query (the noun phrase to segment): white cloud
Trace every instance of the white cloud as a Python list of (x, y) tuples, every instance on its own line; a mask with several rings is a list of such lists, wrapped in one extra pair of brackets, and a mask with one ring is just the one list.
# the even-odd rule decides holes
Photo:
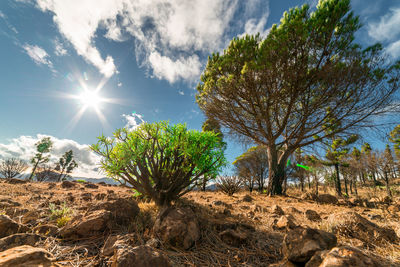
[(57, 38), (54, 41), (54, 53), (58, 56), (63, 56), (68, 54), (67, 50), (64, 47), (64, 46), (61, 41)]
[(54, 73), (55, 71), (53, 65), (53, 63), (49, 60), (49, 56), (47, 52), (42, 48), (36, 45), (32, 45), (26, 44), (22, 47), (32, 60), (38, 65), (47, 65)]
[(184, 92), (180, 90), (181, 91), (178, 91), (179, 94), (183, 96), (184, 94)]
[(400, 33), (400, 8), (392, 8), (389, 13), (382, 17), (379, 22), (373, 22), (368, 24), (368, 32), (369, 36), (378, 41), (392, 41), (397, 38)]
[(118, 82), (117, 85), (119, 87), (121, 87), (123, 84), (120, 82)]
[(146, 122), (143, 120), (143, 116), (139, 114), (134, 113), (132, 114), (123, 114), (122, 117), (125, 118), (126, 122), (126, 124), (124, 127), (130, 130), (133, 130), (137, 128), (140, 124)]
[[(265, 31), (264, 27), (269, 14), (264, 14), (261, 19), (256, 19), (255, 13), (260, 12), (259, 5), (268, 6), (268, 1), (250, 0), (244, 4), (237, 0), (103, 0), (36, 0), (39, 8), (43, 11), (51, 11), (54, 15), (54, 21), (65, 38), (69, 40), (79, 55), (83, 56), (87, 61), (97, 67), (104, 75), (109, 77), (116, 72), (113, 58), (109, 55), (102, 57), (95, 43), (97, 29), (102, 29), (106, 32), (104, 37), (114, 41), (121, 41), (128, 40), (130, 35), (135, 41), (135, 54), (139, 65), (151, 71), (150, 74), (160, 79), (165, 79), (172, 83), (182, 79), (192, 82), (200, 76), (202, 64), (198, 56), (202, 53), (219, 52), (231, 37), (228, 33), (238, 25), (246, 25), (248, 31)], [(233, 21), (234, 14), (238, 11), (240, 5), (246, 9), (245, 15), (240, 14), (240, 21)]]
[(74, 157), (78, 164), (78, 168), (73, 171), (72, 176), (95, 178), (105, 177), (97, 171), (100, 160), (100, 156), (97, 155), (89, 149), (88, 145), (84, 145), (68, 139), (59, 139), (55, 137), (47, 135), (38, 134), (36, 137), (28, 136), (22, 136), (10, 140), (8, 144), (0, 144), (0, 159), (3, 159), (13, 157), (19, 158), (28, 162), (35, 155), (36, 151), (35, 143), (45, 137), (50, 137), (53, 142), (53, 147), (50, 153), (50, 164), (54, 165), (63, 154), (68, 150), (72, 150), (74, 154)]
[(387, 52), (391, 57), (395, 59), (400, 57), (400, 40), (395, 42), (394, 42), (389, 45), (386, 50)]

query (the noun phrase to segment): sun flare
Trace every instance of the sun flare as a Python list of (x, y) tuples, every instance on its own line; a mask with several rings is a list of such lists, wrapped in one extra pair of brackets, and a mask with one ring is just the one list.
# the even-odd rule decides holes
[(79, 99), (82, 104), (87, 107), (97, 108), (102, 101), (102, 99), (98, 94), (98, 92), (90, 90), (85, 90), (80, 96), (79, 94)]

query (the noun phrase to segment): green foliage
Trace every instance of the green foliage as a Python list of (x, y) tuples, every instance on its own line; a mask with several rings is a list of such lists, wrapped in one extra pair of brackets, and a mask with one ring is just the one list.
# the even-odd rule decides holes
[(47, 137), (43, 138), (35, 144), (37, 152), (35, 155), (31, 160), (31, 162), (34, 166), (30, 175), (29, 180), (32, 180), (35, 173), (36, 169), (39, 164), (47, 163), (49, 161), (50, 157), (50, 156), (45, 154), (49, 153), (53, 145), (53, 143), (50, 138), (51, 137)]
[(396, 155), (397, 159), (399, 159), (400, 161), (400, 124), (399, 124), (390, 132), (390, 136), (389, 141), (393, 143), (394, 147), (394, 151)]
[(86, 183), (87, 181), (82, 179), (78, 179), (74, 181), (77, 181), (75, 182), (82, 183)]
[(165, 121), (154, 123), (144, 123), (131, 131), (125, 128), (116, 130), (112, 138), (100, 136), (98, 143), (90, 147), (94, 152), (102, 156), (101, 167), (109, 176), (125, 182), (138, 192), (151, 198), (160, 206), (169, 205), (173, 201), (192, 189), (202, 175), (216, 175), (226, 163), (224, 152), (225, 145), (216, 133), (208, 131), (203, 132), (188, 130), (185, 124), (170, 125)]
[(65, 179), (68, 174), (72, 172), (72, 170), (79, 166), (78, 165), (73, 158), (73, 152), (74, 151), (70, 150), (66, 152), (65, 152), (63, 156), (59, 159), (59, 161), (56, 166), (55, 170), (59, 171), (60, 173), (58, 179), (60, 181)]
[(56, 220), (57, 226), (60, 227), (64, 226), (67, 222), (71, 220), (70, 214), (71, 215), (72, 214), (72, 210), (68, 207), (67, 206), (65, 202), (59, 207), (57, 207), (54, 203), (50, 203), (49, 205), (50, 213), (50, 219), (52, 220)]

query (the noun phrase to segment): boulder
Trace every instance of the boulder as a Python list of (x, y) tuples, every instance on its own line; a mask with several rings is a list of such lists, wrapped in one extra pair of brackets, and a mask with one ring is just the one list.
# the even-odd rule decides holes
[(317, 195), (315, 193), (309, 192), (305, 192), (307, 193), (303, 193), (300, 197), (300, 199), (305, 200), (315, 200), (317, 199)]
[(93, 206), (89, 209), (90, 211), (101, 210), (106, 210), (111, 212), (116, 223), (120, 224), (124, 224), (129, 222), (139, 214), (140, 210), (136, 201), (130, 198), (129, 199), (123, 198), (116, 198), (118, 199), (109, 200)]
[(290, 261), (295, 263), (302, 264), (306, 263), (316, 252), (333, 248), (337, 243), (337, 239), (335, 235), (318, 229), (305, 228), (301, 227), (297, 227), (286, 234), (283, 241), (282, 251), (286, 258)]
[(124, 240), (121, 240), (121, 236), (117, 235), (110, 235), (106, 240), (101, 250), (101, 255), (104, 256), (111, 256), (114, 254), (114, 250), (124, 246), (125, 245), (126, 245)]
[(275, 205), (271, 207), (270, 211), (272, 214), (279, 215), (284, 215), (284, 212), (280, 206), (276, 205)]
[(124, 267), (128, 266), (143, 267), (169, 267), (171, 266), (169, 262), (167, 257), (161, 252), (149, 246), (144, 245), (131, 248), (133, 247), (127, 247), (116, 249), (113, 257), (111, 267)]
[(224, 243), (225, 243), (229, 245), (237, 247), (243, 244), (245, 244), (248, 237), (248, 236), (247, 232), (238, 230), (230, 229), (228, 229), (218, 234), (220, 238)]
[(97, 189), (100, 187), (98, 185), (91, 183), (86, 183), (85, 186), (87, 188), (93, 189)]
[(293, 207), (288, 207), (286, 210), (287, 213), (300, 213), (302, 212), (297, 209)]
[(64, 188), (71, 188), (76, 186), (76, 184), (70, 181), (64, 181), (61, 183), (61, 187)]
[(32, 266), (50, 267), (52, 263), (52, 258), (53, 258), (52, 254), (45, 250), (41, 248), (37, 248), (27, 245), (23, 245), (25, 246), (20, 246), (16, 247), (0, 252), (0, 266), (5, 267), (25, 266), (29, 266), (34, 267)]
[(338, 202), (338, 201), (337, 197), (329, 194), (319, 194), (316, 199), (317, 202), (324, 204), (337, 204)]
[(83, 215), (79, 215), (75, 217), (64, 226), (60, 231), (60, 235), (65, 238), (87, 237), (101, 233), (107, 229), (107, 228), (111, 228), (112, 215), (110, 211), (102, 210), (96, 210), (84, 216)]
[(294, 222), (295, 220), (293, 216), (289, 214), (290, 215), (284, 215), (279, 218), (279, 220), (277, 220), (273, 226), (274, 229), (282, 230), (283, 229), (293, 229), (297, 226), (295, 222)]
[(90, 193), (82, 193), (81, 195), (81, 199), (85, 201), (90, 201), (92, 198), (92, 194)]
[(343, 236), (355, 238), (367, 243), (372, 243), (378, 241), (387, 240), (385, 241), (395, 242), (398, 238), (394, 230), (389, 228), (384, 228), (379, 226), (365, 218), (355, 212), (343, 212), (341, 213), (332, 214), (327, 218), (328, 224), (332, 226), (332, 230)]
[(58, 227), (54, 225), (48, 224), (42, 224), (44, 225), (39, 225), (33, 228), (33, 230), (35, 233), (42, 234), (48, 236), (52, 236), (58, 233)]
[(383, 262), (379, 262), (376, 260), (366, 255), (359, 250), (355, 248), (347, 246), (342, 246), (340, 247), (336, 247), (332, 249), (318, 252), (306, 263), (305, 267), (316, 267), (314, 266), (325, 267), (331, 266), (338, 267), (351, 267), (355, 266), (360, 267), (380, 267), (385, 266)]
[(156, 236), (158, 236), (161, 241), (167, 244), (185, 249), (188, 249), (193, 246), (196, 241), (200, 239), (200, 229), (195, 215), (191, 209), (185, 208), (179, 208), (169, 207), (160, 213), (156, 220), (154, 225), (153, 230)]
[(246, 194), (242, 199), (242, 201), (247, 202), (252, 202), (253, 200), (253, 198), (249, 195)]
[(0, 239), (0, 251), (2, 251), (15, 247), (23, 245), (27, 245), (34, 246), (37, 242), (41, 240), (41, 236), (37, 234), (27, 233), (19, 233), (17, 234), (10, 235), (8, 236)]
[(0, 238), (2, 238), (4, 237), (12, 234), (24, 232), (28, 230), (29, 229), (25, 226), (16, 222), (6, 215), (0, 215)]
[(321, 217), (320, 216), (316, 211), (312, 210), (308, 209), (310, 210), (306, 210), (305, 215), (308, 220), (313, 221), (321, 221)]

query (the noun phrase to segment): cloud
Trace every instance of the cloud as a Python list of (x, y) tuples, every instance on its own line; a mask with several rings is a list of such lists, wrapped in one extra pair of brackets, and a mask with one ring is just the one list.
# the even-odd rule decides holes
[[(79, 55), (98, 68), (100, 72), (109, 77), (116, 72), (113, 56), (109, 55), (103, 57), (96, 45), (98, 34), (102, 33), (104, 37), (110, 40), (119, 42), (133, 39), (136, 59), (139, 65), (147, 70), (150, 75), (159, 79), (164, 79), (172, 83), (182, 80), (194, 82), (199, 78), (204, 63), (199, 58), (205, 53), (220, 51), (234, 35), (232, 29), (240, 31), (244, 30), (252, 33), (258, 31), (263, 32), (269, 13), (260, 15), (255, 14), (268, 8), (268, 1), (256, 0), (249, 0), (244, 3), (237, 0), (110, 0), (37, 0), (38, 7), (43, 11), (49, 11), (53, 13), (53, 19), (59, 30), (63, 35), (73, 46)], [(241, 13), (241, 8), (246, 9), (245, 15)], [(263, 10), (257, 7), (263, 5)], [(246, 29), (242, 26), (246, 24)]]
[(400, 8), (392, 8), (389, 13), (385, 15), (381, 18), (379, 22), (372, 22), (368, 24), (368, 32), (369, 36), (378, 41), (392, 41), (397, 38), (400, 33)]
[(399, 58), (400, 56), (400, 40), (395, 42), (394, 42), (389, 45), (386, 50), (389, 55), (394, 59)]
[(183, 96), (184, 94), (185, 93), (181, 90), (177, 92), (179, 93), (179, 94)]
[(22, 47), (32, 60), (38, 65), (46, 65), (53, 71), (51, 72), (55, 72), (55, 70), (53, 66), (53, 63), (49, 60), (49, 56), (47, 52), (42, 48), (36, 45), (32, 45), (26, 44), (23, 46)]
[(123, 85), (122, 82), (118, 82), (117, 85), (119, 87), (121, 87)]
[(68, 54), (67, 50), (64, 47), (64, 46), (58, 38), (57, 37), (54, 41), (54, 53), (58, 56), (63, 56)]
[(140, 124), (146, 122), (143, 120), (143, 116), (139, 114), (134, 113), (132, 114), (123, 114), (122, 117), (126, 120), (126, 124), (124, 127), (130, 130), (133, 130), (137, 128)]
[(105, 177), (98, 172), (98, 165), (100, 162), (100, 156), (97, 155), (89, 149), (88, 145), (80, 144), (72, 140), (66, 139), (60, 139), (47, 135), (39, 134), (34, 137), (30, 136), (22, 136), (10, 140), (8, 144), (0, 144), (0, 159), (3, 159), (13, 157), (19, 158), (28, 162), (35, 155), (36, 151), (35, 143), (45, 137), (50, 137), (53, 142), (53, 147), (50, 153), (50, 164), (54, 165), (63, 154), (68, 150), (72, 150), (74, 154), (74, 157), (78, 164), (78, 168), (73, 171), (72, 176), (95, 178)]

